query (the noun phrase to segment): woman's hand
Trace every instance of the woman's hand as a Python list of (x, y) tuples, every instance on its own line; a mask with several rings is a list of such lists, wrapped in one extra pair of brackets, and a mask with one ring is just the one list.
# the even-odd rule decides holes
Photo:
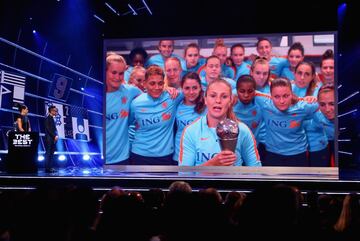
[(234, 152), (226, 150), (219, 152), (214, 158), (213, 158), (204, 164), (204, 166), (233, 166), (236, 160), (236, 156)]
[(179, 92), (176, 88), (171, 87), (167, 87), (166, 86), (165, 91), (167, 91), (172, 99), (174, 99), (178, 96)]
[(306, 101), (306, 102), (311, 104), (317, 102), (317, 98), (313, 96), (306, 96), (302, 98), (304, 99), (302, 100)]

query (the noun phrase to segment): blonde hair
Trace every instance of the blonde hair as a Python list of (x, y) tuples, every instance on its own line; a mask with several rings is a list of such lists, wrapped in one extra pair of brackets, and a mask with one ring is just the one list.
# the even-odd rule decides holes
[(144, 73), (145, 76), (146, 70), (144, 67), (140, 66), (135, 66), (132, 71), (129, 77), (129, 84), (133, 84), (132, 81), (137, 73), (141, 72)]
[(113, 62), (123, 63), (126, 67), (127, 64), (126, 61), (124, 57), (114, 52), (109, 52), (107, 53), (106, 62), (106, 69), (108, 69), (109, 65)]
[(251, 72), (253, 72), (257, 64), (258, 65), (267, 65), (269, 69), (268, 71), (268, 75), (267, 79), (264, 84), (265, 85), (261, 86), (262, 88), (266, 86), (268, 84), (270, 84), (270, 80), (271, 72), (269, 62), (266, 58), (262, 57), (257, 57), (253, 62), (250, 68), (251, 70)]
[(223, 39), (216, 39), (214, 46), (214, 49), (218, 47), (226, 47), (227, 49), (227, 46), (225, 44)]

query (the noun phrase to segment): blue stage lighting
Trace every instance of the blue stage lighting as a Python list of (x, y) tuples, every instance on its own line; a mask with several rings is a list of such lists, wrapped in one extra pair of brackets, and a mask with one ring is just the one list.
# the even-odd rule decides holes
[(84, 87), (81, 87), (81, 90), (84, 91)]
[(90, 160), (90, 155), (86, 154), (84, 155), (83, 156), (83, 160), (86, 161)]
[(61, 161), (65, 161), (66, 160), (66, 156), (64, 155), (59, 155), (58, 160)]
[(82, 173), (85, 175), (87, 175), (91, 173), (91, 171), (87, 169), (83, 169), (85, 170), (82, 170)]
[(45, 157), (43, 155), (39, 155), (38, 158), (39, 163), (40, 162), (44, 161)]
[(31, 32), (34, 34), (36, 34), (36, 30), (35, 29)]
[(338, 8), (338, 25), (341, 26), (342, 26), (342, 25), (346, 11), (347, 5), (346, 3), (343, 3), (339, 5)]

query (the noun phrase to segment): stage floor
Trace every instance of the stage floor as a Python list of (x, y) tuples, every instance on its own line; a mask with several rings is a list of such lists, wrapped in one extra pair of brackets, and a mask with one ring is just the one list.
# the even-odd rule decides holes
[(96, 189), (109, 189), (114, 186), (119, 186), (125, 189), (134, 190), (147, 190), (151, 188), (161, 188), (166, 190), (173, 181), (179, 180), (188, 181), (195, 190), (210, 187), (214, 187), (221, 191), (230, 191), (234, 190), (245, 191), (250, 191), (258, 187), (266, 185), (273, 185), (277, 183), (284, 183), (296, 186), (303, 191), (315, 190), (325, 192), (348, 192), (360, 190), (359, 181), (345, 181), (339, 180), (338, 168), (292, 167), (190, 167), (168, 166), (124, 166), (108, 165), (101, 168), (79, 168), (75, 167), (61, 168), (54, 174), (47, 174), (41, 168), (37, 173), (27, 174), (11, 174), (4, 172), (0, 172), (0, 188), (32, 188), (44, 185), (86, 185)]

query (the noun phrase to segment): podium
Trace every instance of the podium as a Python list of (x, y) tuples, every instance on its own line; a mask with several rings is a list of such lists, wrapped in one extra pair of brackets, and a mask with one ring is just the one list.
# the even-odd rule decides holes
[(5, 164), (5, 169), (7, 173), (37, 173), (38, 144), (39, 142), (39, 132), (10, 132), (8, 138), (8, 153)]

